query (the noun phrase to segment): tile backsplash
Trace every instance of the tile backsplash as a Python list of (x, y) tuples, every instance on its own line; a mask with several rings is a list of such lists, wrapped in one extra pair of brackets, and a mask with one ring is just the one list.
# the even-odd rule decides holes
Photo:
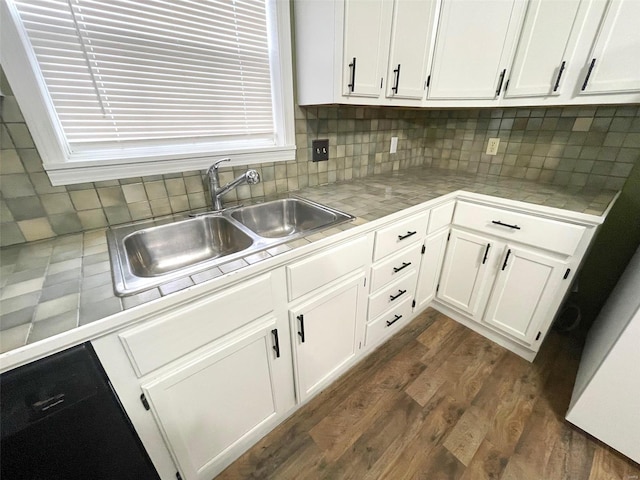
[[(260, 184), (240, 186), (225, 197), (227, 202), (297, 190), (309, 186), (330, 183), (420, 166), (534, 180), (543, 183), (613, 189), (621, 189), (634, 164), (640, 157), (640, 117), (638, 105), (592, 107), (431, 110), (341, 106), (296, 107), (296, 130), (297, 160), (251, 166), (261, 172)], [(16, 100), (2, 74), (3, 99), (0, 139), (0, 245), (5, 246), (205, 207), (209, 201), (203, 170), (54, 187), (50, 183)], [(329, 162), (310, 162), (311, 140), (329, 138)], [(498, 155), (485, 155), (488, 138), (500, 138)], [(243, 168), (221, 169), (221, 182), (226, 182), (243, 172)], [(389, 154), (391, 136), (399, 137), (397, 153)]]

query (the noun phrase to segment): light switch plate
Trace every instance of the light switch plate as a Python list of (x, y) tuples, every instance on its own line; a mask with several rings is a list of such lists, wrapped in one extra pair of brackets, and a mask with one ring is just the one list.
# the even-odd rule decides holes
[(329, 139), (321, 139), (317, 140), (312, 140), (312, 162), (323, 161), (327, 161), (329, 157), (329, 151), (328, 153), (329, 143)]

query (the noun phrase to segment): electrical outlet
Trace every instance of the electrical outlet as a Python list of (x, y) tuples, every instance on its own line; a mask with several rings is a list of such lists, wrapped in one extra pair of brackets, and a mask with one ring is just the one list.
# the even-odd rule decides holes
[(390, 152), (392, 154), (396, 153), (397, 152), (398, 138), (397, 136), (393, 136), (395, 137), (391, 137)]
[(489, 138), (487, 146), (486, 153), (488, 155), (496, 155), (497, 153), (500, 140), (499, 138)]
[(329, 157), (329, 151), (328, 153), (329, 143), (329, 139), (324, 139), (320, 140), (312, 140), (312, 162), (323, 161), (327, 161)]

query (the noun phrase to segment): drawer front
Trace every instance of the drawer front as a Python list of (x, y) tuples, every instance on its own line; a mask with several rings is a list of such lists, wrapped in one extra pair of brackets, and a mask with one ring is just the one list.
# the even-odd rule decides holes
[(483, 232), (491, 235), (553, 251), (571, 256), (579, 245), (586, 227), (526, 214), (523, 214), (486, 206), (463, 202), (458, 202), (455, 211), (453, 224)]
[(452, 201), (451, 202), (435, 207), (430, 211), (428, 227), (427, 233), (430, 234), (450, 225), (453, 215), (456, 202)]
[(422, 239), (426, 232), (429, 214), (425, 212), (397, 222), (376, 232), (374, 255), (374, 262), (386, 256), (399, 250), (416, 240)]
[(396, 281), (386, 286), (370, 296), (369, 298), (368, 319), (374, 319), (388, 309), (398, 304), (402, 303), (405, 299), (414, 295), (417, 278), (416, 269), (412, 270)]
[(333, 248), (329, 248), (323, 252), (311, 256), (286, 267), (287, 273), (289, 300), (293, 300), (309, 292), (343, 276), (367, 264), (371, 257), (371, 246), (368, 235)]
[(377, 263), (372, 267), (371, 282), (371, 292), (374, 292), (380, 288), (402, 276), (412, 269), (418, 268), (421, 254), (422, 243), (415, 242), (413, 245), (382, 261)]
[(255, 320), (273, 310), (273, 301), (271, 288), (270, 273), (225, 290), (219, 294), (198, 300), (187, 306), (180, 308), (146, 324), (128, 330), (119, 335), (132, 364), (138, 376), (144, 375)]
[(366, 330), (365, 345), (368, 346), (379, 343), (382, 339), (400, 330), (410, 319), (412, 311), (412, 305), (411, 307), (412, 298), (408, 298), (404, 302), (393, 309), (381, 315), (373, 321), (367, 324)]

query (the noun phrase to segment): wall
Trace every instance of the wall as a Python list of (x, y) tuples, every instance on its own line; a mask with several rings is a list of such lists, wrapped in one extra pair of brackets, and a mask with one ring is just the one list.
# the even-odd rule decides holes
[(579, 291), (571, 297), (581, 308), (582, 318), (579, 333), (586, 334), (640, 244), (640, 160), (633, 169), (624, 186), (618, 199), (611, 210), (600, 230), (594, 242), (580, 273), (579, 282)]
[[(329, 106), (325, 107), (296, 107), (297, 161), (259, 165), (262, 183), (252, 186), (241, 186), (226, 197), (227, 202), (298, 190), (304, 187), (346, 180), (418, 166), (430, 166), (464, 172), (478, 172), (576, 187), (621, 189), (640, 153), (640, 117), (637, 106), (595, 107), (434, 110)], [(1, 87), (4, 94), (1, 123), (0, 198), (1, 245), (4, 246), (204, 207), (208, 201), (201, 171), (53, 187), (42, 167), (41, 160), (4, 75), (0, 70)], [(313, 163), (309, 161), (311, 140), (326, 137), (330, 140), (330, 158), (328, 162)], [(483, 153), (489, 137), (501, 138), (498, 156), (488, 156)], [(243, 168), (221, 170), (221, 181), (225, 182), (242, 173)], [(399, 136), (398, 153), (388, 154), (391, 136)]]

